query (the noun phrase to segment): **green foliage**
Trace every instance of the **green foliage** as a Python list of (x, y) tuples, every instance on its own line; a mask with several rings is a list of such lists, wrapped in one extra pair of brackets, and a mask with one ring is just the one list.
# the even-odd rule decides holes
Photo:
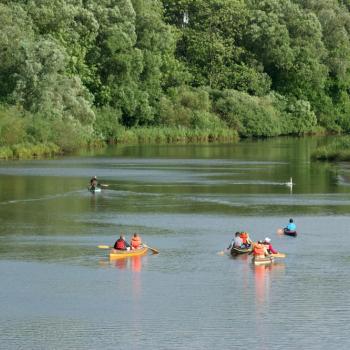
[(1, 147), (0, 145), (0, 159), (7, 159), (5, 160), (13, 158), (13, 152), (11, 148), (7, 146)]
[(195, 129), (215, 129), (224, 127), (224, 125), (214, 113), (211, 113), (211, 103), (208, 92), (206, 90), (199, 88), (191, 88), (184, 86), (180, 86), (182, 87), (169, 89), (167, 98), (164, 97), (160, 102), (159, 123), (163, 125), (172, 126), (180, 126)]
[(97, 137), (102, 139), (107, 140), (112, 143), (117, 139), (119, 134), (124, 131), (125, 128), (120, 124), (122, 114), (120, 110), (117, 110), (110, 107), (104, 107), (96, 111), (96, 117), (95, 121), (94, 126), (95, 133)]
[[(0, 146), (5, 158), (15, 149), (15, 157), (24, 157), (42, 152), (32, 150), (39, 144), (54, 144), (67, 153), (89, 145), (98, 145), (102, 142), (151, 142), (204, 141), (237, 133), (245, 137), (255, 136), (300, 135), (324, 128), (333, 132), (350, 132), (350, 1), (325, 0), (40, 0), (0, 1)], [(27, 156), (23, 148), (31, 149)]]
[(233, 90), (226, 90), (221, 93), (216, 94), (215, 110), (228, 125), (230, 127), (237, 129), (240, 135), (245, 137), (252, 136), (275, 136), (281, 133), (281, 129), (279, 116), (279, 112), (274, 108), (273, 101), (269, 96), (262, 98), (251, 96), (246, 93), (240, 92)]
[(335, 160), (342, 161), (350, 161), (350, 137), (348, 136), (336, 139), (328, 145), (319, 147), (313, 152), (312, 157), (314, 159), (320, 160), (337, 161)]

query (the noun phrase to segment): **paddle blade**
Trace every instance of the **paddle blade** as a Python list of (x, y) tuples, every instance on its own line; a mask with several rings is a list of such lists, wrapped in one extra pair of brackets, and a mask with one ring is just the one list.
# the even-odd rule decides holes
[(101, 249), (108, 249), (113, 248), (107, 245), (98, 245), (97, 247)]
[(284, 233), (284, 232), (283, 228), (278, 228), (277, 231), (278, 236), (279, 235), (283, 235)]
[(149, 249), (154, 253), (152, 254), (159, 254), (159, 251), (157, 249), (147, 246), (149, 245), (143, 244), (143, 246), (148, 248)]
[(274, 254), (271, 254), (272, 257), (277, 258), (285, 258), (286, 256), (286, 254), (282, 253), (278, 253)]
[(219, 251), (217, 254), (217, 255), (224, 256), (225, 255), (225, 251)]

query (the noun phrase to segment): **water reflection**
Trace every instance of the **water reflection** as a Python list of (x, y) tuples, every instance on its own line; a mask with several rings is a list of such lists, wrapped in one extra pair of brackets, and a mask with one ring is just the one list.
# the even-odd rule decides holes
[(133, 256), (135, 257), (131, 257), (120, 259), (110, 260), (110, 264), (118, 269), (123, 270), (129, 270), (132, 272), (138, 273), (142, 271), (143, 263), (145, 262), (143, 261), (147, 259), (147, 256)]
[(269, 298), (270, 294), (271, 282), (273, 279), (278, 278), (280, 274), (284, 272), (285, 268), (285, 264), (282, 262), (274, 262), (273, 264), (264, 266), (265, 265), (257, 266), (252, 265), (255, 281), (255, 295), (256, 303), (258, 310), (263, 309), (266, 302)]

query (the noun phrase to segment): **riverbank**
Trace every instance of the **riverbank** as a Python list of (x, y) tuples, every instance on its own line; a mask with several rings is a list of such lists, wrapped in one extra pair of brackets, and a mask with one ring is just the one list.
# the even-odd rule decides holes
[[(118, 130), (118, 134), (112, 139), (108, 140), (110, 144), (156, 144), (197, 143), (211, 143), (216, 142), (235, 143), (239, 141), (238, 133), (234, 130), (226, 128), (220, 128), (212, 130), (206, 129), (192, 129), (180, 127), (178, 128), (165, 127), (161, 128), (157, 127), (151, 128), (143, 127), (145, 128), (122, 128)], [(10, 160), (11, 159), (25, 159), (51, 157), (58, 155), (73, 153), (78, 150), (74, 148), (70, 149), (63, 148), (52, 142), (44, 143), (35, 143), (25, 142), (7, 146), (0, 147), (0, 159)], [(86, 143), (83, 147), (90, 148), (102, 148), (108, 145), (106, 141), (96, 138)]]
[(318, 147), (312, 154), (312, 159), (316, 160), (327, 161), (350, 161), (350, 138), (348, 135), (347, 137), (343, 137), (335, 140), (328, 145)]

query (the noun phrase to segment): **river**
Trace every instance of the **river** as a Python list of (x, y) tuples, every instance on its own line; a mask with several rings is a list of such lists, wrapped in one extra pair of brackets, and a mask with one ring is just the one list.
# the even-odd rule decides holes
[[(333, 164), (310, 161), (310, 154), (317, 144), (325, 143), (328, 139), (307, 137), (244, 141), (234, 145), (189, 145), (119, 146), (96, 153), (48, 160), (14, 161), (0, 162), (0, 342), (2, 349), (246, 349), (349, 349), (350, 291), (350, 167), (348, 163)], [(269, 235), (275, 248), (288, 256), (269, 267), (253, 267), (248, 256), (233, 258), (216, 254), (226, 247), (236, 230), (247, 230), (256, 241)], [(138, 231), (147, 244), (158, 249), (160, 254), (112, 262), (108, 258), (108, 251), (96, 247), (101, 244), (112, 245), (121, 232), (129, 236)], [(300, 235), (296, 238), (277, 235), (275, 230), (286, 225), (290, 216), (295, 219)], [(92, 194), (87, 191), (87, 182), (92, 175), (110, 186), (100, 193)], [(285, 185), (291, 176), (295, 185), (291, 188)]]

